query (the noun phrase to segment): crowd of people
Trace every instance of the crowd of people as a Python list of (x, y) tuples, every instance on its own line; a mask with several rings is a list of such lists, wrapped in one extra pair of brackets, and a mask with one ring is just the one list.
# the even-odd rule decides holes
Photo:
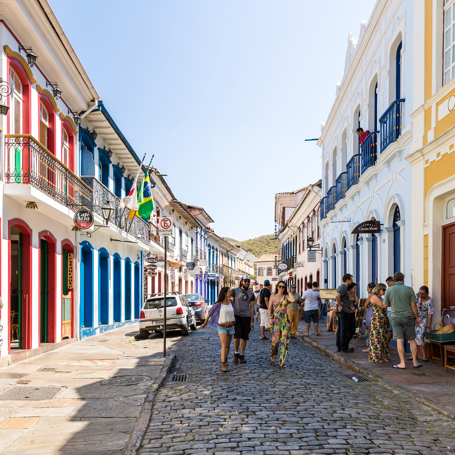
[[(425, 363), (429, 358), (428, 346), (425, 342), (425, 334), (431, 330), (432, 316), (434, 312), (433, 303), (427, 286), (421, 286), (417, 294), (410, 286), (404, 285), (404, 275), (400, 271), (392, 277), (387, 277), (386, 284), (380, 283), (369, 283), (367, 287), (368, 296), (360, 306), (357, 296), (357, 287), (351, 274), (343, 275), (343, 284), (338, 287), (336, 296), (338, 327), (336, 337), (336, 347), (339, 352), (350, 353), (355, 349), (348, 346), (357, 330), (361, 330), (356, 321), (356, 309), (364, 309), (367, 348), (362, 352), (368, 352), (370, 362), (383, 362), (390, 361), (388, 347), (392, 337), (396, 340), (400, 363), (391, 367), (397, 369), (405, 369), (405, 338), (409, 342), (411, 357), (407, 360), (413, 360), (413, 368), (419, 368), (423, 365), (418, 362), (419, 355)], [(360, 316), (361, 322), (364, 316)]]
[(229, 355), (232, 338), (234, 338), (234, 347), (233, 364), (246, 363), (245, 352), (250, 331), (254, 326), (255, 309), (257, 308), (257, 315), (256, 320), (260, 319), (261, 340), (268, 340), (267, 333), (271, 334), (271, 341), (270, 360), (273, 365), (279, 357), (279, 367), (284, 368), (290, 338), (295, 338), (302, 309), (305, 318), (306, 328), (305, 336), (309, 335), (310, 326), (313, 321), (316, 336), (318, 336), (320, 298), (317, 282), (307, 283), (306, 290), (301, 297), (293, 284), (288, 292), (287, 284), (283, 281), (278, 282), (273, 293), (270, 281), (266, 280), (257, 298), (250, 286), (250, 277), (246, 274), (240, 282), (240, 287), (231, 290), (227, 287), (222, 287), (216, 302), (211, 308), (205, 320), (201, 326), (202, 329), (208, 324), (217, 328), (221, 343), (221, 370), (227, 373)]

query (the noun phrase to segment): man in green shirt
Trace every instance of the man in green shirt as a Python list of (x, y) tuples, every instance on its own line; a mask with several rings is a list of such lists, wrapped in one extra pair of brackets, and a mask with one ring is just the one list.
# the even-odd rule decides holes
[(419, 325), (419, 320), (416, 303), (416, 295), (412, 288), (404, 285), (404, 274), (398, 272), (393, 275), (394, 285), (387, 289), (383, 302), (391, 307), (391, 317), (393, 329), (393, 336), (397, 343), (397, 347), (400, 360), (400, 364), (392, 366), (393, 368), (400, 369), (406, 369), (404, 339), (405, 337), (409, 342), (413, 360), (414, 368), (418, 368), (423, 365), (417, 363), (417, 346), (415, 340), (415, 327)]
[(295, 338), (296, 333), (298, 328), (299, 316), (300, 311), (299, 310), (299, 303), (301, 302), (301, 298), (300, 294), (296, 290), (296, 286), (294, 283), (291, 287), (291, 292), (295, 298), (295, 302), (288, 302), (287, 309), (287, 313), (290, 321), (291, 327), (291, 335), (290, 333), (291, 338)]

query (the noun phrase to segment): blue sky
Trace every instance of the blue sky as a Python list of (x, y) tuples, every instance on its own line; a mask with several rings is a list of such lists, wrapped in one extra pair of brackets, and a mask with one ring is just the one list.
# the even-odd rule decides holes
[(216, 223), (212, 225), (219, 235), (243, 240), (274, 232), (274, 195), (278, 192), (291, 191), (318, 180), (321, 176), (320, 151), (315, 142), (304, 142), (305, 138), (319, 137), (321, 122), (325, 122), (335, 97), (336, 83), (342, 79), (349, 31), (358, 37), (361, 21), (369, 19), (375, 0), (148, 0), (78, 0), (77, 6), (65, 0), (49, 0), (53, 9), (108, 110), (139, 156), (155, 154), (154, 165), (163, 173), (177, 198), (183, 202), (204, 207)]

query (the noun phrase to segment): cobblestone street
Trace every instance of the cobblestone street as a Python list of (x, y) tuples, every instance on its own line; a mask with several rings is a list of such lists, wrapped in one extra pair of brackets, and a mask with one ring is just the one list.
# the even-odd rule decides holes
[[(228, 374), (220, 372), (219, 339), (214, 329), (206, 328), (181, 339), (171, 346), (170, 351), (177, 353), (177, 373), (189, 375), (189, 382), (177, 383), (168, 379), (156, 397), (152, 418), (139, 453), (145, 455), (160, 453), (175, 454), (208, 453), (291, 454), (412, 454), (455, 453), (455, 422), (412, 400), (399, 392), (394, 392), (375, 382), (356, 383), (342, 375), (351, 373), (296, 339), (291, 340), (287, 361), (288, 368), (283, 371), (269, 364), (270, 341), (259, 341), (259, 328), (256, 324), (247, 348), (247, 365), (232, 365), (232, 344)], [(161, 337), (144, 341), (145, 344), (162, 343)]]

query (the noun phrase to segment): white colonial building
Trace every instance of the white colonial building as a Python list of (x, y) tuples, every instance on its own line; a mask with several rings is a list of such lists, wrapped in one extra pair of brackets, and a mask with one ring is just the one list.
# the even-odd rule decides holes
[[(318, 144), (322, 149), (323, 198), (321, 202), (320, 226), (322, 233), (323, 258), (322, 275), (324, 287), (334, 288), (340, 284), (343, 274), (352, 273), (361, 295), (365, 295), (367, 282), (383, 281), (398, 270), (406, 274), (406, 282), (412, 285), (411, 274), (411, 166), (406, 160), (412, 138), (412, 132), (410, 116), (413, 111), (413, 3), (402, 0), (378, 0), (368, 22), (362, 23), (357, 41), (350, 33), (343, 78), (336, 88), (336, 99), (321, 132)], [(352, 230), (365, 220), (378, 220), (381, 224), (381, 232), (370, 235), (353, 235)], [(360, 146), (356, 130), (360, 127), (371, 132)]]

